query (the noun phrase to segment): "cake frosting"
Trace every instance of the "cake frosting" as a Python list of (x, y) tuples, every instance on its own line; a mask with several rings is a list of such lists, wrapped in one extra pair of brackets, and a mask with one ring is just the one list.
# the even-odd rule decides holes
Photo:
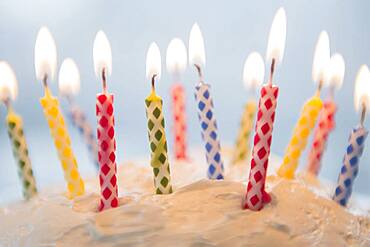
[(241, 209), (241, 199), (245, 191), (245, 183), (249, 172), (247, 162), (234, 165), (226, 165), (226, 180), (206, 180), (206, 165), (201, 155), (193, 154), (196, 159), (184, 162), (171, 162), (171, 168), (174, 193), (167, 195), (154, 195), (152, 171), (147, 160), (137, 160), (125, 163), (119, 167), (118, 178), (120, 196), (119, 207), (98, 213), (99, 195), (98, 178), (86, 179), (86, 194), (70, 202), (63, 193), (63, 186), (48, 189), (41, 192), (39, 196), (27, 202), (15, 203), (0, 209), (0, 246), (189, 246), (370, 246), (370, 208), (360, 207), (352, 203), (349, 208), (343, 208), (330, 199), (332, 188), (328, 185), (323, 186), (314, 178), (302, 175), (293, 180), (287, 180), (275, 176), (275, 169), (280, 163), (280, 159), (272, 155), (267, 182), (267, 190), (271, 193), (273, 200), (263, 210), (256, 212)]

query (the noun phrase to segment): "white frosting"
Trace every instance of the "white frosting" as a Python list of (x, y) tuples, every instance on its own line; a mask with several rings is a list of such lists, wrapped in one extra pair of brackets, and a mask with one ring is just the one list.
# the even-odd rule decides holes
[[(40, 196), (28, 202), (19, 203), (0, 209), (0, 246), (187, 246), (274, 246), (278, 243), (282, 246), (370, 246), (370, 224), (369, 211), (358, 210), (354, 213), (338, 205), (330, 199), (331, 190), (322, 188), (316, 179), (302, 176), (290, 181), (270, 175), (267, 180), (267, 190), (271, 192), (273, 201), (260, 212), (241, 210), (241, 199), (246, 190), (243, 183), (248, 175), (247, 162), (226, 168), (227, 179), (223, 181), (207, 180), (203, 155), (192, 154), (198, 158), (188, 162), (172, 162), (171, 166), (174, 186), (174, 193), (170, 195), (154, 195), (152, 171), (145, 160), (126, 163), (120, 167), (118, 175), (120, 194), (120, 207), (99, 213), (96, 212), (99, 199), (99, 187), (97, 178), (86, 181), (87, 194), (73, 201), (67, 200), (61, 193), (62, 187), (42, 192)], [(273, 173), (280, 160), (272, 156), (269, 172)]]

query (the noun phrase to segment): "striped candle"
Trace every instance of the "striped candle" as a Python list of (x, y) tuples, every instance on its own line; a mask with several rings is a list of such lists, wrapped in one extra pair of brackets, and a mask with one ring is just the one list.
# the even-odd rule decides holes
[(319, 115), (318, 124), (314, 132), (314, 136), (312, 145), (308, 156), (308, 160), (307, 171), (315, 176), (319, 174), (321, 166), (322, 157), (326, 147), (328, 137), (330, 133), (335, 127), (335, 122), (334, 118), (336, 110), (336, 106), (335, 102), (331, 100), (324, 101), (323, 107)]
[(250, 136), (253, 129), (253, 124), (257, 107), (255, 100), (251, 100), (246, 103), (243, 114), (241, 120), (238, 134), (234, 149), (233, 157), (232, 159), (232, 163), (235, 164), (239, 162), (244, 161), (247, 157), (250, 151)]
[(210, 86), (208, 84), (201, 82), (196, 88), (195, 95), (195, 99), (197, 103), (198, 109), (198, 116), (201, 126), (201, 135), (204, 142), (206, 154), (206, 160), (208, 164), (207, 174), (209, 179), (224, 179), (224, 169), (223, 162), (221, 156), (221, 148), (220, 143), (217, 132), (217, 126), (216, 119), (213, 112), (213, 102), (209, 90)]
[(18, 173), (21, 180), (22, 181), (23, 195), (25, 199), (29, 199), (37, 194), (36, 184), (32, 169), (31, 163), (28, 152), (27, 144), (24, 135), (22, 118), (18, 115), (9, 107), (8, 113), (6, 118), (8, 129), (8, 133), (13, 149), (13, 155), (17, 162), (18, 166)]
[(337, 186), (334, 193), (333, 200), (343, 206), (346, 206), (351, 195), (354, 182), (359, 170), (359, 160), (362, 154), (364, 147), (365, 140), (369, 132), (362, 126), (353, 129), (350, 135), (346, 152), (343, 159), (343, 163), (338, 179)]
[(74, 126), (78, 129), (84, 140), (88, 148), (90, 155), (94, 162), (96, 169), (99, 170), (98, 149), (97, 140), (92, 128), (87, 119), (84, 113), (81, 109), (81, 108), (76, 105), (72, 105), (70, 108), (69, 116)]

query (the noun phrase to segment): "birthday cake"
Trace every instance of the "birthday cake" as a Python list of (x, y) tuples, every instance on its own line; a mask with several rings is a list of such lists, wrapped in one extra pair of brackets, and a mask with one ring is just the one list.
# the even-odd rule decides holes
[(272, 203), (268, 204), (260, 211), (242, 210), (241, 201), (246, 189), (245, 181), (248, 174), (248, 165), (242, 163), (235, 165), (228, 165), (228, 159), (225, 163), (226, 173), (226, 180), (208, 180), (204, 171), (206, 166), (202, 155), (192, 155), (197, 158), (187, 162), (171, 162), (174, 193), (166, 195), (155, 195), (153, 189), (153, 174), (148, 161), (140, 160), (125, 163), (119, 167), (118, 182), (120, 189), (119, 207), (98, 213), (99, 197), (99, 183), (97, 178), (86, 180), (86, 194), (71, 201), (66, 198), (64, 186), (49, 189), (30, 201), (10, 205), (0, 209), (0, 246), (181, 246), (355, 246), (370, 246), (370, 209), (357, 207), (354, 202), (347, 209), (331, 200), (332, 188), (320, 185), (316, 179), (301, 176), (294, 180), (281, 179), (273, 175), (281, 160), (272, 155), (267, 184), (267, 189), (272, 196)]

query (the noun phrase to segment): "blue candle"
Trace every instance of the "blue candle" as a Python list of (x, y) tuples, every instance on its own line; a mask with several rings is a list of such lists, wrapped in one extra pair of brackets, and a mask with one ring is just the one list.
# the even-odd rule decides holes
[(362, 154), (364, 147), (364, 143), (367, 136), (369, 132), (362, 126), (353, 129), (350, 135), (349, 139), (349, 143), (345, 154), (343, 160), (343, 164), (339, 175), (338, 180), (337, 186), (334, 193), (333, 200), (343, 206), (346, 206), (351, 195), (354, 181), (358, 173), (359, 167), (359, 160)]

